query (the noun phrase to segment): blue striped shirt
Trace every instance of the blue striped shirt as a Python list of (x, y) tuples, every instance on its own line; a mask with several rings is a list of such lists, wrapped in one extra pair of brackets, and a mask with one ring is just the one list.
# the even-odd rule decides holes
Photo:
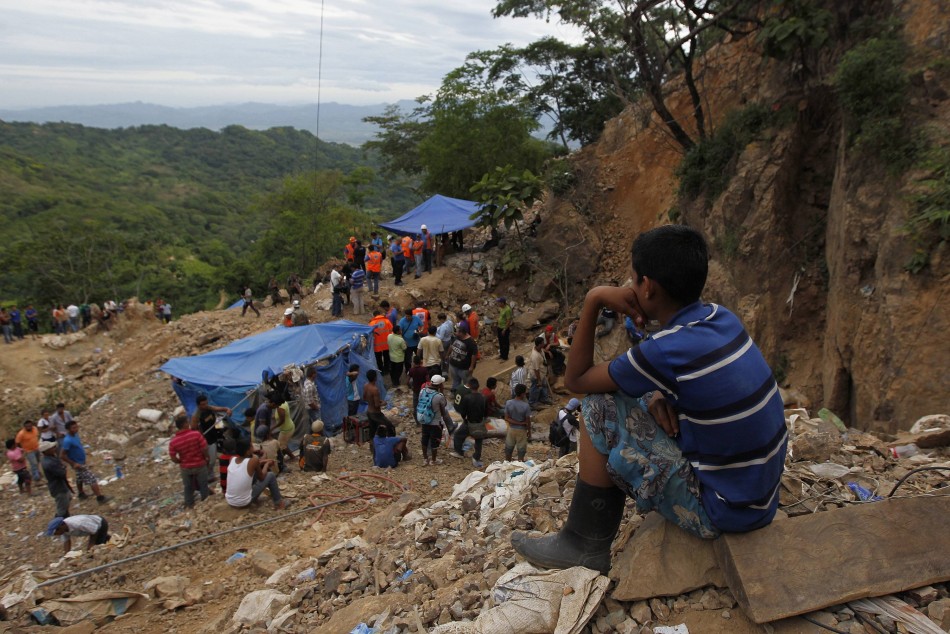
[(365, 280), (365, 273), (362, 269), (356, 268), (352, 273), (350, 277), (351, 286), (351, 290), (356, 290), (360, 289), (364, 286)]
[(697, 302), (680, 310), (664, 329), (609, 363), (609, 373), (618, 386), (629, 395), (638, 397), (652, 390), (660, 390), (671, 401), (679, 415), (680, 435), (678, 442), (684, 456), (690, 462), (702, 485), (702, 502), (713, 523), (723, 531), (734, 532), (753, 530), (769, 523), (775, 515), (788, 438), (784, 420), (783, 404), (770, 368), (736, 316), (721, 306)]

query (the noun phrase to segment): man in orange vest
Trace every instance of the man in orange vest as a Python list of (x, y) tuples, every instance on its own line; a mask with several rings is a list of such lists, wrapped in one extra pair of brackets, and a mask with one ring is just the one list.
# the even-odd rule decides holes
[(424, 223), (421, 227), (422, 236), (424, 244), (423, 251), (423, 261), (425, 271), (431, 273), (433, 256), (435, 245), (435, 239), (432, 233), (428, 230), (426, 225)]
[(388, 372), (389, 368), (389, 349), (387, 340), (389, 335), (393, 332), (393, 326), (389, 319), (383, 315), (381, 310), (377, 308), (373, 312), (373, 317), (368, 324), (374, 328), (374, 352), (376, 356), (377, 365), (381, 372)]
[(344, 253), (345, 260), (352, 266), (354, 265), (355, 251), (357, 241), (355, 237), (351, 236), (348, 243), (343, 249)]
[(424, 244), (421, 234), (417, 234), (412, 243), (412, 247), (415, 269), (415, 278), (420, 278), (423, 272)]
[(404, 258), (403, 269), (404, 274), (410, 270), (413, 261), (412, 250), (412, 238), (408, 235), (402, 237), (401, 242), (402, 253)]
[(479, 321), (477, 313), (474, 310), (471, 305), (465, 303), (462, 307), (463, 315), (469, 326), (469, 333), (472, 338), (477, 340), (479, 333)]
[(430, 313), (426, 307), (425, 302), (419, 301), (416, 308), (413, 309), (412, 314), (414, 316), (418, 316), (422, 321), (421, 333), (428, 333), (428, 329), (430, 324)]
[(368, 253), (365, 257), (365, 264), (369, 283), (368, 284), (371, 294), (375, 296), (379, 293), (379, 283), (383, 257), (375, 244), (370, 244)]

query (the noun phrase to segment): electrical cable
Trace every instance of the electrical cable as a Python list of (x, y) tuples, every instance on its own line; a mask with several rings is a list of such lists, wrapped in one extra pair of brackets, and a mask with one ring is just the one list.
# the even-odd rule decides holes
[(888, 498), (893, 497), (898, 488), (911, 476), (919, 472), (935, 470), (946, 471), (950, 471), (950, 468), (946, 467), (927, 466), (925, 467), (920, 467), (912, 470), (898, 480), (888, 497)]
[(236, 532), (252, 528), (312, 511), (325, 508), (333, 505), (360, 499), (360, 495), (337, 499), (332, 501), (283, 514), (197, 538), (137, 555), (66, 575), (38, 583), (37, 587), (49, 586), (60, 582), (108, 569), (123, 564), (146, 558), (160, 553), (167, 552)]

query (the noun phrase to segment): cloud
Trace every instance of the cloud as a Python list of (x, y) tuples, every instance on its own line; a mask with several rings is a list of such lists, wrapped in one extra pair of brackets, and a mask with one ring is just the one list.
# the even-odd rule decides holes
[[(134, 2), (101, 0), (33, 0), (6, 7), (0, 33), (0, 80), (6, 88), (0, 96), (0, 108), (142, 100), (177, 106), (214, 104), (229, 101), (266, 100), (276, 102), (316, 101), (320, 46), (321, 0), (141, 0)], [(462, 63), (468, 53), (512, 42), (520, 45), (549, 33), (576, 40), (573, 32), (537, 20), (491, 19), (492, 0), (437, 1), (427, 0), (342, 0), (324, 3), (321, 93), (323, 100), (350, 103), (374, 103), (410, 98), (435, 91), (445, 74)], [(0, 0), (1, 8), (12, 1)]]

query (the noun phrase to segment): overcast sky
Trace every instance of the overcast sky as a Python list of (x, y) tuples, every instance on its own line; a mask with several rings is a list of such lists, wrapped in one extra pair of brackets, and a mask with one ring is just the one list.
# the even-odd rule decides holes
[[(171, 106), (192, 106), (253, 101), (271, 103), (316, 103), (321, 0), (0, 0), (0, 108), (112, 103), (142, 101)], [(572, 40), (572, 32), (565, 27), (529, 19), (491, 19), (492, 0), (325, 0), (321, 102), (373, 104), (413, 98), (434, 91), (445, 73), (460, 65), (470, 51), (494, 48), (507, 42), (520, 45), (548, 34)]]

